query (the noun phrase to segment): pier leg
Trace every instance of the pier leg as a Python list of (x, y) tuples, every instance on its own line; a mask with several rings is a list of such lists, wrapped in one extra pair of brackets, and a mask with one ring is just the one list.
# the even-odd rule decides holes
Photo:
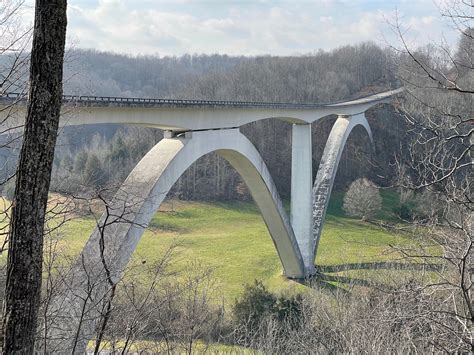
[(311, 124), (293, 124), (292, 133), (292, 155), (291, 190), (291, 222), (300, 250), (304, 263), (307, 275), (314, 273), (314, 250), (312, 232), (312, 153)]

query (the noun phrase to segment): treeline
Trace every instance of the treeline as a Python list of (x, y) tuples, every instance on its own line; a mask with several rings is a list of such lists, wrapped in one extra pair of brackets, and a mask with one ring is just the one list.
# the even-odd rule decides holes
[(388, 66), (391, 53), (387, 50), (383, 50), (373, 43), (365, 43), (355, 46), (346, 46), (328, 52), (321, 51), (303, 56), (276, 57), (272, 56), (248, 57), (233, 57), (225, 55), (186, 55), (178, 57), (137, 56), (115, 54), (93, 50), (72, 50), (68, 53), (65, 66), (65, 78), (64, 89), (66, 93), (86, 95), (160, 97), (245, 100), (281, 102), (324, 102), (343, 99), (387, 88), (396, 84), (394, 77), (389, 73)]
[(161, 57), (150, 55), (127, 55), (91, 50), (75, 49), (68, 51), (65, 59), (64, 74), (64, 93), (83, 95), (138, 97), (175, 97), (194, 79), (211, 72), (216, 73), (230, 69), (240, 63), (249, 60), (244, 57), (232, 57), (225, 55), (185, 55), (178, 57)]
[[(186, 55), (179, 57), (135, 56), (114, 54), (92, 50), (70, 50), (66, 58), (64, 93), (89, 95), (213, 99), (222, 100), (226, 99), (277, 102), (328, 102), (348, 99), (396, 87), (397, 83), (390, 67), (391, 52), (369, 42), (354, 46), (346, 46), (329, 52), (323, 51), (303, 56), (275, 57), (271, 56), (251, 57), (232, 57), (225, 55)], [(162, 136), (158, 130), (113, 126), (99, 126), (94, 129), (73, 127), (64, 131), (57, 149), (53, 189), (64, 189), (68, 183), (72, 188), (81, 182), (83, 186), (98, 187), (121, 182), (138, 161)], [(380, 107), (367, 112), (375, 138), (375, 153), (370, 149), (364, 132), (356, 130), (350, 139), (341, 161), (335, 188), (345, 186), (358, 177), (367, 176), (381, 185), (388, 184), (380, 176), (390, 176), (390, 165), (401, 140), (404, 129), (400, 120), (389, 107)], [(181, 199), (248, 199), (249, 195), (242, 180), (226, 161), (214, 153), (202, 158), (189, 169), (174, 186), (172, 194)], [(291, 169), (291, 125), (277, 120), (264, 120), (241, 127), (242, 131), (256, 146), (264, 158), (282, 197), (289, 197)], [(326, 117), (313, 125), (313, 165), (315, 174), (328, 136), (335, 117)]]

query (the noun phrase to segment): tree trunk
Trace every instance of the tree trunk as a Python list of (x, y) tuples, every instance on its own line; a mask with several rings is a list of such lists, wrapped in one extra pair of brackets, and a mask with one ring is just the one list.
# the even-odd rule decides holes
[(41, 290), (43, 238), (45, 215), (62, 98), (62, 80), (65, 37), (67, 21), (66, 14), (67, 0), (36, 0), (34, 32), (30, 68), (30, 83), (23, 143), (20, 155), (10, 228), (6, 292), (5, 292), (3, 325), (4, 339), (4, 354), (16, 353), (27, 354), (34, 354), (34, 347)]

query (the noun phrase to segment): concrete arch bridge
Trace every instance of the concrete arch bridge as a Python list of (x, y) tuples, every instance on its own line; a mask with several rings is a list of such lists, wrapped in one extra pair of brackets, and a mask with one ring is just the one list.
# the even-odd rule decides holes
[[(372, 106), (388, 102), (403, 89), (397, 89), (353, 100), (329, 104), (306, 104), (127, 98), (80, 96), (63, 96), (63, 113), (60, 126), (105, 123), (133, 124), (165, 129), (165, 137), (144, 156), (119, 189), (90, 237), (70, 275), (67, 297), (57, 301), (56, 307), (66, 313), (59, 322), (62, 330), (57, 338), (76, 340), (75, 344), (81, 343), (79, 339), (89, 339), (95, 329), (93, 321), (85, 321), (79, 326), (80, 332), (75, 331), (78, 317), (87, 310), (90, 319), (98, 311), (97, 306), (107, 293), (108, 285), (118, 282), (146, 227), (173, 185), (189, 166), (203, 155), (214, 152), (225, 158), (241, 175), (262, 215), (279, 256), (286, 276), (292, 278), (305, 278), (315, 273), (314, 262), (328, 204), (341, 154), (352, 130), (357, 126), (362, 126), (372, 141), (372, 134), (364, 113)], [(268, 118), (275, 118), (292, 123), (291, 214), (287, 216), (272, 178), (261, 155), (253, 145), (239, 130), (241, 125)], [(313, 182), (311, 124), (328, 115), (337, 115), (325, 147), (316, 178)], [(17, 94), (7, 94), (0, 97), (0, 123), (8, 115), (8, 125), (0, 131), (17, 130), (25, 118), (25, 100)]]

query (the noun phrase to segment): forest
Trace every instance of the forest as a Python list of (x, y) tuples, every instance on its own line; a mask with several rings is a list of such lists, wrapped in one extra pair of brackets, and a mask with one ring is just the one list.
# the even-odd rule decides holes
[[(183, 98), (247, 101), (304, 103), (327, 103), (359, 97), (401, 86), (397, 79), (391, 51), (379, 47), (372, 42), (353, 46), (347, 46), (328, 52), (323, 51), (298, 57), (232, 57), (225, 55), (186, 55), (178, 57), (128, 56), (91, 50), (71, 49), (65, 55), (64, 94), (130, 97), (161, 98)], [(90, 127), (63, 129), (56, 151), (52, 188), (61, 191), (77, 188), (98, 188), (121, 182), (146, 152), (163, 137), (161, 131), (153, 129), (101, 125)], [(387, 177), (392, 176), (395, 158), (405, 134), (404, 122), (390, 106), (382, 106), (369, 111), (367, 117), (374, 133), (375, 147), (373, 151), (364, 132), (356, 130), (351, 137), (342, 159), (336, 182), (337, 189), (343, 188), (356, 178), (367, 175), (379, 184), (387, 186), (393, 183)], [(223, 159), (211, 153), (194, 164), (176, 184), (171, 193), (176, 198), (190, 200), (224, 200), (237, 199), (248, 200), (250, 197), (242, 180)], [(279, 121), (266, 120), (242, 126), (242, 132), (252, 141), (263, 156), (282, 196), (288, 199), (290, 184), (290, 157), (291, 124)], [(328, 117), (313, 125), (313, 163), (315, 175), (327, 137), (336, 117)], [(15, 159), (9, 159), (11, 170), (15, 165)]]

